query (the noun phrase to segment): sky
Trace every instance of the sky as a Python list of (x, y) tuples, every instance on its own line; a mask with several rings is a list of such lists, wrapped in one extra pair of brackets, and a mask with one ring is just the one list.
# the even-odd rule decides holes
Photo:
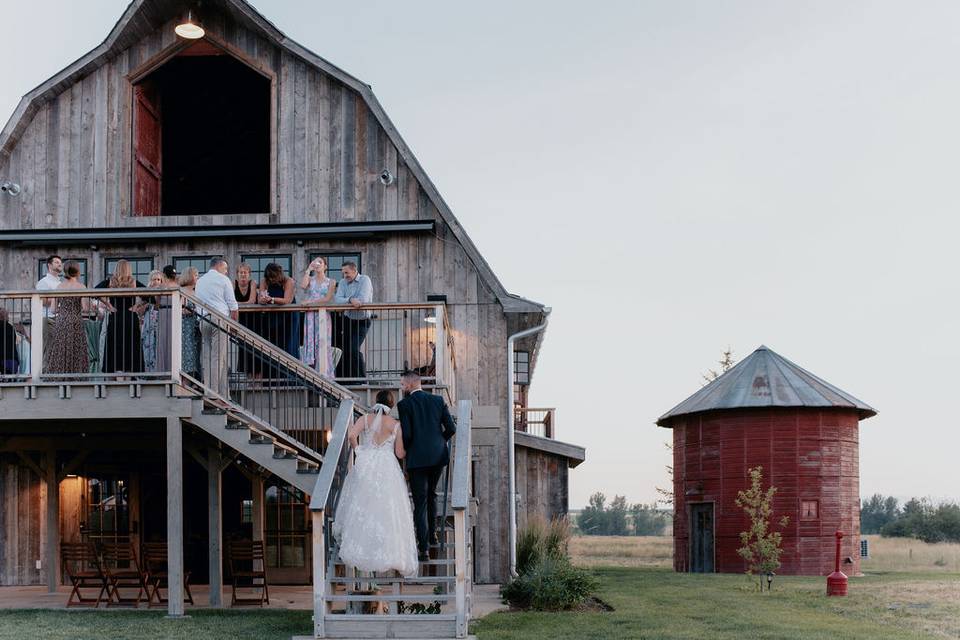
[[(368, 83), (507, 290), (551, 305), (553, 313), (531, 389), (531, 405), (557, 407), (558, 438), (587, 447), (587, 461), (571, 472), (571, 508), (581, 508), (593, 491), (650, 503), (667, 480), (669, 431), (653, 426), (656, 418), (701, 387), (702, 375), (729, 345), (739, 359), (763, 344), (878, 409), (879, 415), (861, 423), (861, 493), (960, 498), (958, 421), (950, 409), (960, 366), (957, 283), (960, 128), (960, 3), (813, 0), (797, 2), (607, 0), (601, 3), (536, 0), (513, 2), (257, 0), (254, 5), (292, 38)], [(126, 6), (125, 0), (36, 0), (30, 3), (2, 1), (0, 113), (5, 121), (22, 95), (102, 41)]]

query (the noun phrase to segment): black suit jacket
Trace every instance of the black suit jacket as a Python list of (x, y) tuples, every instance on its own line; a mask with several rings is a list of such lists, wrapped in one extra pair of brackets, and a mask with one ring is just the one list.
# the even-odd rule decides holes
[(408, 470), (446, 465), (449, 460), (449, 451), (446, 443), (454, 435), (456, 428), (452, 417), (442, 397), (421, 391), (417, 391), (399, 402), (397, 406), (400, 419), (404, 446), (406, 453), (406, 465)]

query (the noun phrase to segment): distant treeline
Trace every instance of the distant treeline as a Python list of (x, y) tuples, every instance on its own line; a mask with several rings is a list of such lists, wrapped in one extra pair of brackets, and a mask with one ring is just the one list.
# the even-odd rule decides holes
[(590, 497), (588, 506), (581, 511), (575, 521), (577, 528), (582, 535), (638, 536), (663, 535), (670, 519), (670, 513), (658, 510), (655, 505), (633, 504), (629, 506), (624, 496), (615, 496), (609, 505), (606, 504), (606, 496), (598, 491)]
[(949, 501), (935, 504), (924, 498), (913, 498), (901, 506), (895, 497), (875, 494), (861, 504), (861, 534), (879, 534), (889, 537), (912, 537), (927, 542), (960, 542), (960, 505)]

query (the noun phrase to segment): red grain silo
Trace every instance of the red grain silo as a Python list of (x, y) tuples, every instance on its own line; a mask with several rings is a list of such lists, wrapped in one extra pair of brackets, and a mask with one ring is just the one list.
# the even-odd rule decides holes
[(735, 502), (738, 492), (749, 487), (749, 468), (763, 466), (764, 490), (772, 484), (779, 489), (774, 500), (773, 524), (788, 515), (791, 522), (780, 530), (783, 538), (780, 575), (828, 575), (833, 569), (836, 530), (843, 530), (842, 570), (849, 575), (859, 575), (859, 482), (858, 437), (859, 421), (877, 414), (874, 409), (763, 346), (660, 418), (657, 425), (673, 429), (674, 477), (674, 569), (686, 572), (743, 572), (746, 564), (738, 554), (740, 532), (748, 528), (748, 519)]

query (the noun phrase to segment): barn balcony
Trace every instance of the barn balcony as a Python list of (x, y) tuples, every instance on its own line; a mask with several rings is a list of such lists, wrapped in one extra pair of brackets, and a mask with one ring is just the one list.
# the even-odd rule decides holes
[[(133, 344), (134, 334), (141, 336), (148, 302), (154, 301), (153, 310), (168, 316), (172, 290), (109, 291), (109, 295), (132, 299), (129, 306), (137, 305), (139, 329), (125, 322), (117, 329), (125, 335), (112, 334), (123, 349), (114, 353), (105, 343), (109, 328), (106, 291), (81, 290), (48, 292), (0, 292), (0, 319), (4, 336), (0, 348), (0, 386), (82, 381), (106, 383), (131, 380), (131, 372), (138, 382), (179, 381), (179, 375), (174, 376), (166, 353), (171, 349), (169, 332), (161, 330), (157, 336), (166, 343), (151, 346), (156, 362), (150, 361), (130, 370), (131, 359), (140, 362), (144, 343)], [(322, 365), (310, 363), (320, 374), (353, 391), (363, 400), (384, 388), (398, 388), (401, 374), (407, 369), (420, 372), (424, 388), (443, 394), (449, 404), (455, 402), (455, 346), (445, 303), (366, 304), (363, 309), (369, 317), (369, 325), (356, 358), (338, 342), (338, 334), (344, 333), (345, 313), (356, 310), (348, 306), (319, 306), (299, 304), (271, 305), (243, 304), (240, 308), (240, 324), (258, 337), (296, 359), (301, 359), (308, 316), (326, 313), (330, 333), (332, 371), (325, 371)], [(59, 300), (82, 297), (88, 350), (87, 371), (56, 372), (43, 365), (44, 343), (53, 324), (46, 311)], [(260, 364), (250, 350), (233, 341), (227, 358), (232, 391), (256, 394), (269, 389), (275, 393), (282, 381), (270, 377), (275, 371)], [(111, 357), (115, 362), (102, 361)]]

